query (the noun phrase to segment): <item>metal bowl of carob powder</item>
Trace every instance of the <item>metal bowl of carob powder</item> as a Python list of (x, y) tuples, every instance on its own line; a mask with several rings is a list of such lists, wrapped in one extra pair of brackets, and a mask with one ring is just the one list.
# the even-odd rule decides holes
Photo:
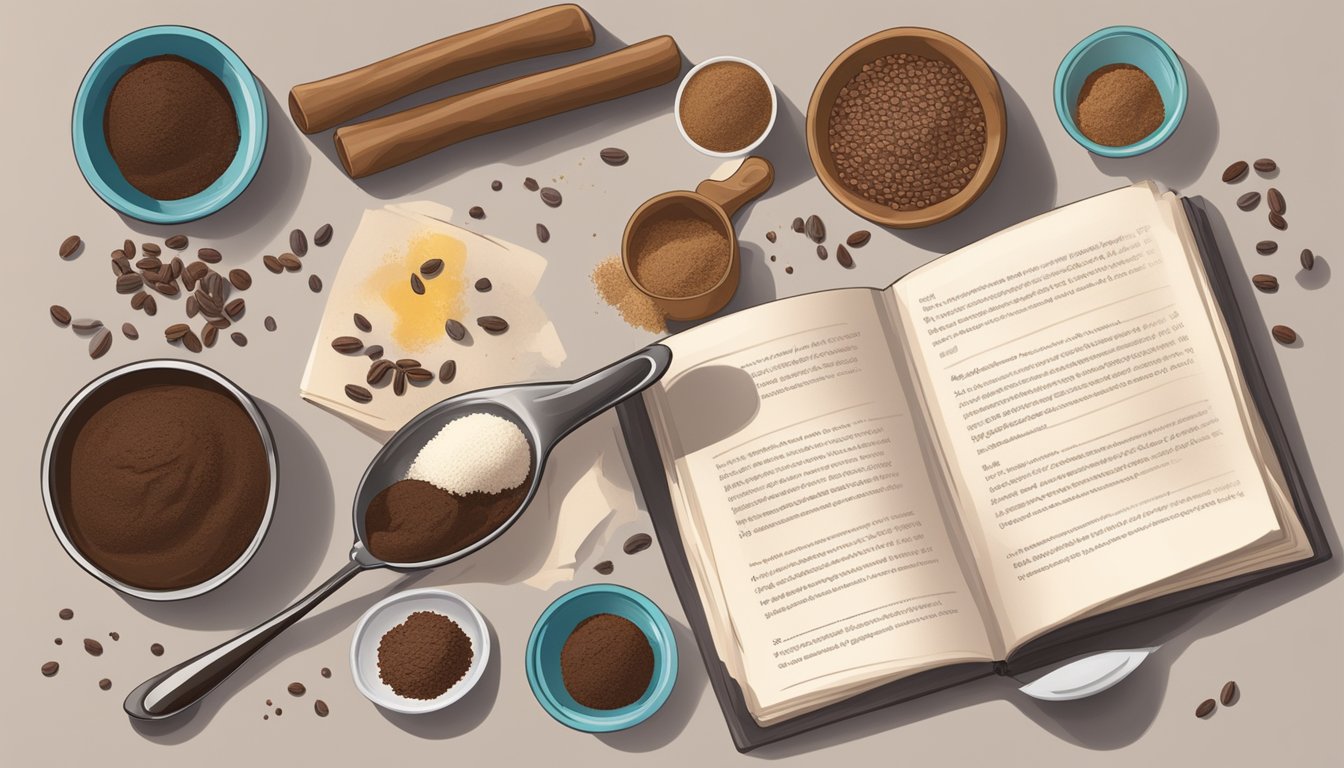
[(838, 56), (822, 75), (809, 102), (806, 133), (809, 153), (816, 172), (828, 191), (850, 210), (874, 223), (897, 228), (917, 228), (943, 221), (965, 209), (988, 187), (999, 167), (1006, 140), (1006, 114), (1002, 93), (993, 71), (969, 46), (943, 33), (922, 27), (891, 28), (858, 41)]

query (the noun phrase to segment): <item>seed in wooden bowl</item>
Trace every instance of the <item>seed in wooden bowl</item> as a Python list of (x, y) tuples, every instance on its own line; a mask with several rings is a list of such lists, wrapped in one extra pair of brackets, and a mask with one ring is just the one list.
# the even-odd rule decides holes
[(325, 247), (330, 241), (333, 234), (333, 229), (331, 224), (327, 223), (320, 226), (315, 232), (313, 238), (313, 243), (319, 247)]
[(360, 352), (363, 348), (363, 343), (360, 339), (349, 336), (341, 336), (334, 339), (331, 343), (333, 349), (343, 354), (352, 354)]
[(1222, 174), (1222, 181), (1226, 183), (1233, 183), (1240, 180), (1246, 176), (1249, 166), (1247, 162), (1239, 160), (1229, 165)]
[(65, 259), (69, 258), (75, 254), (82, 244), (82, 240), (79, 235), (72, 234), (63, 240), (59, 247), (58, 252), (60, 258)]
[(1290, 345), (1297, 341), (1298, 336), (1293, 329), (1285, 325), (1276, 325), (1272, 327), (1271, 333), (1274, 339), (1285, 345)]
[(364, 387), (352, 384), (347, 384), (344, 389), (346, 396), (354, 402), (362, 404), (370, 402), (373, 398), (372, 393)]

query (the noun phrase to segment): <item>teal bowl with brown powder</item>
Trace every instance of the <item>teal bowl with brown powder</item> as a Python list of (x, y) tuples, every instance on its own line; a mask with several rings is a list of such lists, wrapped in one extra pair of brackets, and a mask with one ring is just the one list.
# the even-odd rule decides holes
[[(258, 81), (238, 55), (217, 38), (191, 27), (167, 25), (140, 29), (117, 40), (94, 61), (76, 92), (72, 113), (72, 144), (77, 163), (88, 184), (107, 204), (125, 216), (155, 224), (174, 224), (195, 220), (217, 212), (236, 199), (252, 181), (261, 165), (268, 129), (267, 103)], [(198, 80), (223, 91), (223, 98), (214, 97), (221, 112), (231, 111), (236, 124), (236, 146), (231, 157), (206, 167), (209, 176), (185, 188), (187, 193), (150, 195), (145, 190), (182, 188), (181, 175), (200, 177), (201, 171), (189, 167), (168, 169), (179, 175), (176, 182), (148, 176), (133, 184), (115, 157), (108, 138), (109, 102), (123, 77), (147, 61), (170, 61)], [(218, 135), (222, 130), (233, 133), (227, 116), (199, 124), (200, 136)], [(179, 71), (170, 73), (178, 78), (157, 88), (166, 99), (184, 95)], [(130, 128), (139, 134), (152, 134), (157, 126), (135, 125)], [(187, 110), (175, 120), (194, 120)], [(184, 146), (184, 157), (201, 147)]]

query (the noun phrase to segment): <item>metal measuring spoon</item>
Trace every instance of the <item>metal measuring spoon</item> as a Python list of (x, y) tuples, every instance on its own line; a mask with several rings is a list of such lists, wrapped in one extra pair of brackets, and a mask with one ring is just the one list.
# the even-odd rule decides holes
[[(258, 650), (360, 572), (380, 567), (405, 572), (438, 567), (461, 559), (494, 541), (519, 518), (536, 494), (548, 454), (559, 440), (598, 414), (648, 387), (663, 375), (672, 359), (669, 348), (656, 344), (577, 381), (509, 386), (481, 390), (449, 399), (427, 409), (395, 433), (369, 464), (354, 497), (353, 519), (356, 540), (350, 552), (350, 561), (328, 580), (272, 618), (226, 642), (153, 677), (132, 690), (124, 702), (125, 712), (139, 720), (167, 719), (197, 702), (237, 669)], [(519, 508), (501, 525), (478, 542), (436, 559), (412, 563), (385, 562), (372, 555), (366, 547), (365, 513), (374, 495), (403, 478), (417, 452), (453, 418), (476, 412), (487, 412), (513, 421), (527, 436), (533, 459), (531, 485)]]

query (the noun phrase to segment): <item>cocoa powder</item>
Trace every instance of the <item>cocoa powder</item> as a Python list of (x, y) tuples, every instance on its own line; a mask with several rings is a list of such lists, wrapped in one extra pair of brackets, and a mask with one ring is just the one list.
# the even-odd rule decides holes
[(398, 695), (409, 699), (430, 700), (438, 697), (462, 679), (469, 670), (474, 656), (471, 640), (456, 622), (446, 616), (428, 611), (417, 611), (382, 636), (377, 651), (379, 677)]
[(580, 622), (566, 640), (561, 651), (561, 670), (564, 686), (577, 703), (593, 709), (606, 710), (618, 709), (637, 702), (647, 690), (652, 679), (654, 664), (652, 649), (643, 631), (627, 618), (602, 612)]
[(383, 561), (398, 563), (416, 563), (445, 557), (483, 539), (510, 518), (525, 499), (531, 484), (531, 470), (526, 479), (517, 487), (496, 493), (471, 493), (460, 495), (445, 491), (428, 482), (417, 480), (403, 480), (390, 485), (374, 497), (366, 511), (365, 527), (369, 552)]

